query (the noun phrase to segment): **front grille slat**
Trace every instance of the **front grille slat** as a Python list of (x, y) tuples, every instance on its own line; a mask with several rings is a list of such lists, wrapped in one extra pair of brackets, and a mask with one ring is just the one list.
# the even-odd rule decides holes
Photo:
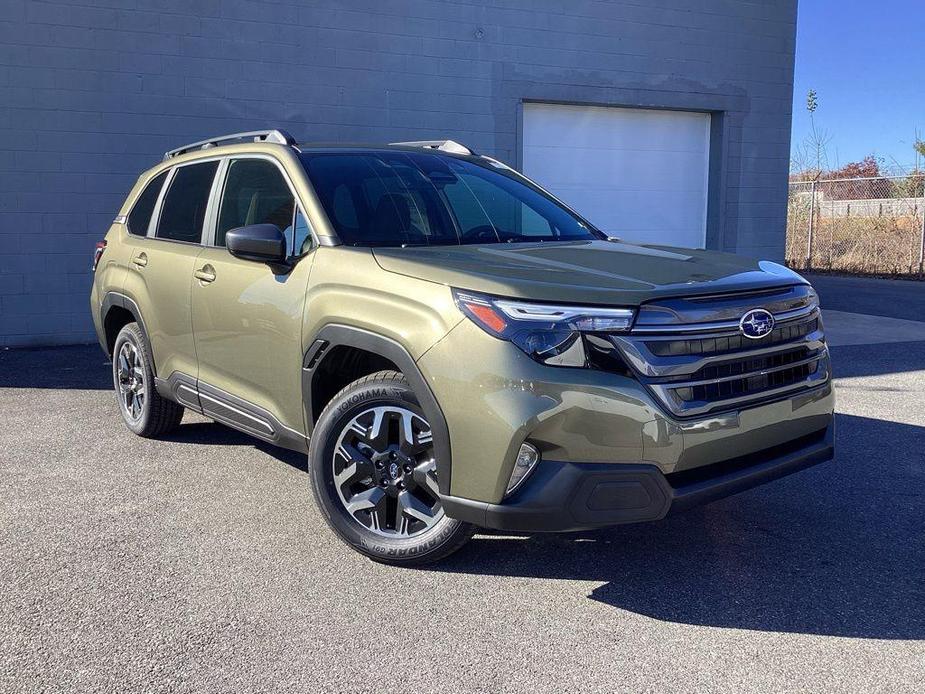
[(818, 360), (818, 354), (807, 357), (808, 352), (805, 348), (787, 352), (772, 354), (757, 358), (744, 359), (734, 362), (722, 363), (704, 367), (691, 376), (683, 378), (683, 386), (690, 387), (704, 385), (711, 383), (741, 380), (745, 374), (762, 373), (773, 373)]
[(716, 380), (734, 377), (749, 372), (754, 372), (774, 369), (788, 365), (806, 358), (808, 351), (805, 347), (757, 356), (750, 356), (732, 361), (715, 363), (702, 368), (692, 375), (688, 380)]
[(738, 396), (766, 391), (802, 382), (817, 369), (819, 356), (809, 361), (792, 366), (780, 368), (776, 370), (734, 379), (721, 380), (710, 383), (688, 384), (670, 388), (680, 400), (685, 402), (702, 401), (714, 402)]
[(649, 340), (644, 343), (649, 351), (656, 356), (712, 355), (745, 350), (758, 346), (765, 346), (786, 343), (803, 337), (818, 329), (818, 318), (792, 325), (777, 326), (770, 334), (759, 340), (750, 340), (739, 335), (716, 338), (657, 340)]

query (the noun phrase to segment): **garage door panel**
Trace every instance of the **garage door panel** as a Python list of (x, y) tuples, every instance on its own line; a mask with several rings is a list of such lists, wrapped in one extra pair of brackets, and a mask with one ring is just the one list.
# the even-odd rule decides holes
[(529, 103), (524, 106), (523, 141), (523, 168), (526, 173), (604, 230), (622, 237), (692, 247), (704, 247), (709, 150), (709, 115), (703, 113), (607, 107), (573, 106)]
[[(614, 188), (626, 190), (703, 191), (703, 155), (691, 153), (652, 152), (642, 161), (637, 158), (628, 158), (612, 151), (588, 150), (578, 153), (572, 160), (563, 162), (557, 154), (557, 148), (532, 148), (525, 154), (524, 163), (529, 175), (547, 186), (571, 187), (580, 185), (584, 186), (602, 183)], [(599, 181), (590, 180), (589, 172), (594, 172)]]
[[(693, 223), (686, 212), (687, 208), (696, 203), (698, 194), (690, 193), (677, 197), (680, 204), (667, 206), (662, 203), (663, 197), (660, 193), (655, 192), (615, 195), (608, 191), (575, 189), (561, 196), (565, 203), (577, 210), (588, 209), (598, 209), (601, 213), (588, 216), (589, 220), (604, 231), (617, 236), (626, 237), (630, 229), (655, 233), (660, 232), (695, 232), (702, 227), (698, 219)], [(666, 236), (658, 235), (648, 240), (666, 243)]]
[[(666, 149), (682, 151), (702, 151), (705, 143), (703, 137), (708, 118), (706, 114), (645, 109), (623, 109), (598, 107), (557, 106), (537, 104), (528, 104), (524, 112), (542, 115), (541, 127), (524, 129), (524, 146), (541, 146), (549, 144), (545, 130), (553, 130), (557, 137), (556, 144), (576, 148), (585, 147), (591, 149), (638, 149), (644, 151)], [(613, 128), (614, 112), (619, 112), (620, 129)]]

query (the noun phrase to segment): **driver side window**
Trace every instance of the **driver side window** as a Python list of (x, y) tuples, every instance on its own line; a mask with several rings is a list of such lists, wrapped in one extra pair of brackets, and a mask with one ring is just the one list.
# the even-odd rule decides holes
[(230, 162), (221, 201), (214, 245), (221, 247), (225, 245), (225, 236), (230, 229), (255, 224), (274, 224), (283, 231), (289, 242), (289, 254), (300, 251), (295, 247), (295, 236), (302, 235), (303, 242), (307, 233), (307, 222), (302, 218), (301, 229), (294, 229), (295, 200), (282, 174), (274, 163), (263, 159), (238, 159)]

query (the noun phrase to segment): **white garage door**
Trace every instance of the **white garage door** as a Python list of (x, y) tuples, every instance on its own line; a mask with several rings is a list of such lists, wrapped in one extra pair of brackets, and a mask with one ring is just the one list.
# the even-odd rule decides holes
[(523, 142), (523, 169), (526, 174), (579, 212), (602, 230), (625, 239), (695, 248), (704, 248), (707, 202), (710, 116), (704, 113), (626, 108), (573, 106), (529, 103), (524, 105)]

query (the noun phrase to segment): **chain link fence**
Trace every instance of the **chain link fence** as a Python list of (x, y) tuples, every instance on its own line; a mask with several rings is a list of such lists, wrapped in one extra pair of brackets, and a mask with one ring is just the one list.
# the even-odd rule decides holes
[(910, 276), (922, 279), (925, 274), (925, 173), (906, 176), (798, 181), (791, 182), (789, 187), (786, 256), (788, 263), (793, 268), (864, 274)]

